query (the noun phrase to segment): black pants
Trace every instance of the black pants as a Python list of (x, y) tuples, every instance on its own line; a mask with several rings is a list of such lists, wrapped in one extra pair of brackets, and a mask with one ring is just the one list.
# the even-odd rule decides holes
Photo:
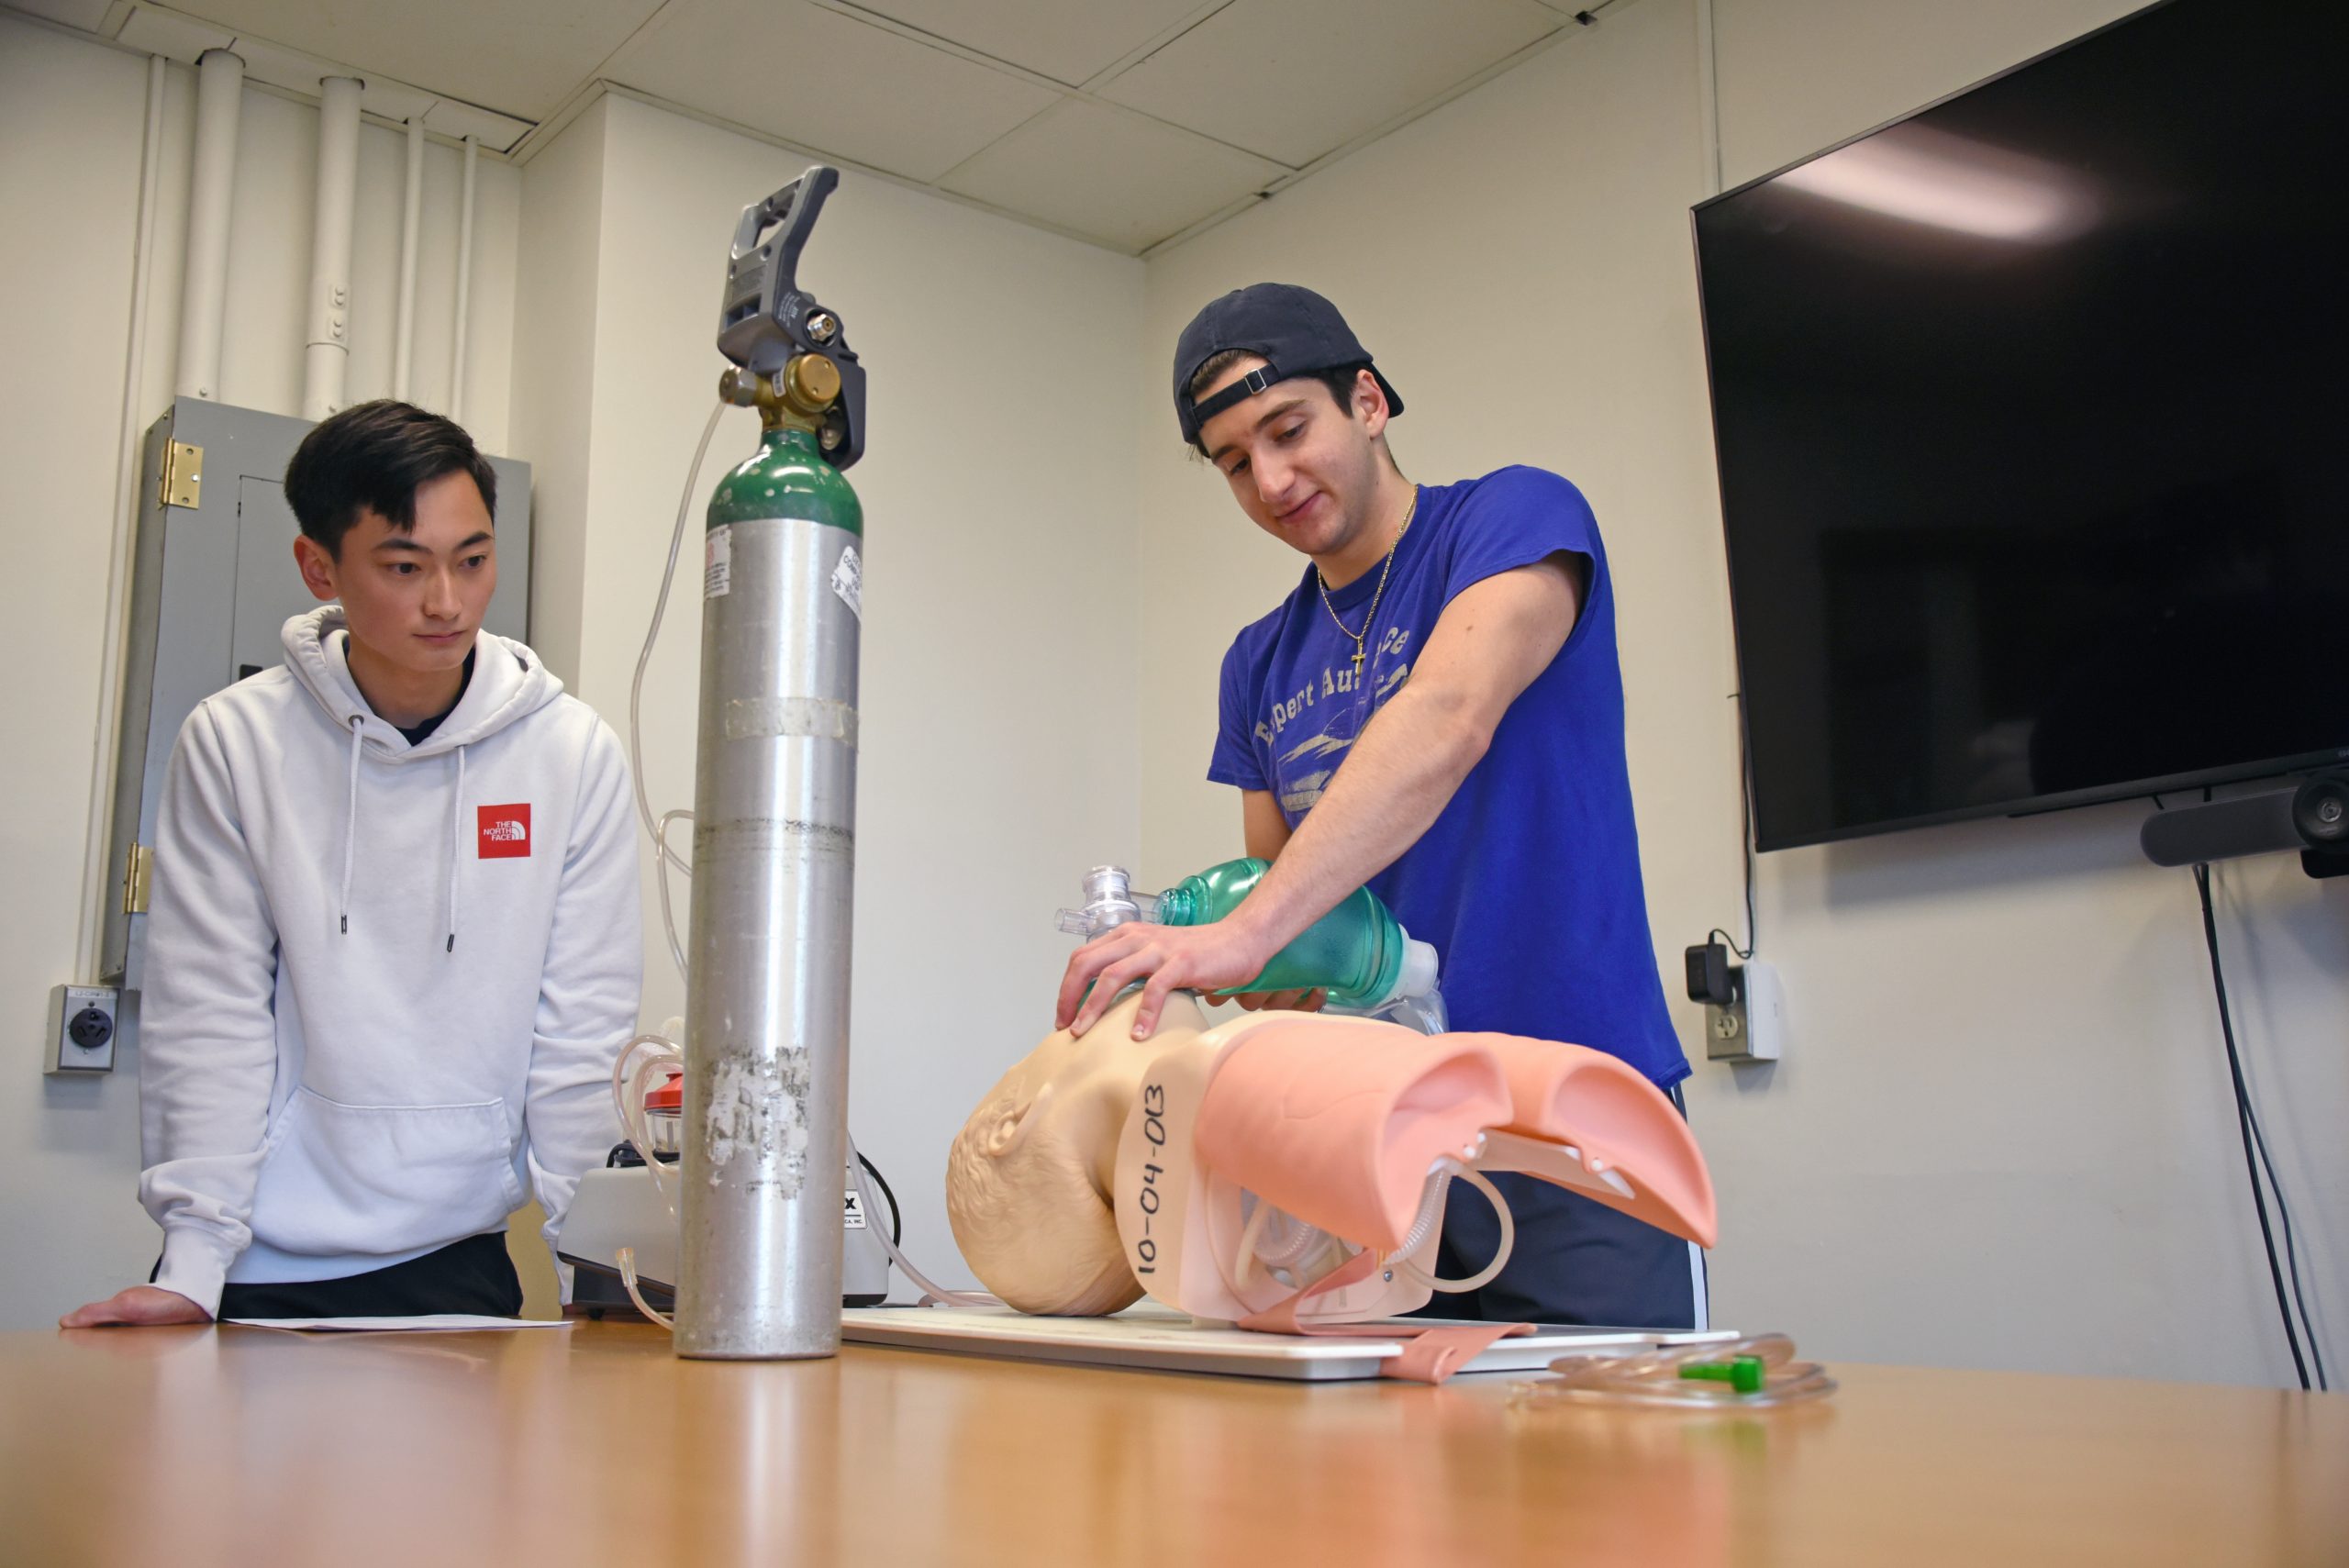
[[(1644, 1329), (1691, 1329), (1699, 1322), (1698, 1295), (1701, 1287), (1701, 1258), (1689, 1242), (1552, 1183), (1511, 1172), (1489, 1175), (1508, 1202), (1516, 1229), (1511, 1257), (1493, 1282), (1473, 1292), (1438, 1295), (1414, 1316)], [(1498, 1244), (1498, 1222), (1483, 1195), (1456, 1183), (1448, 1200), (1434, 1272), (1442, 1278), (1464, 1278), (1488, 1264)], [(1677, 1107), (1682, 1102), (1677, 1085), (1666, 1092)]]
[(218, 1318), (404, 1316), (455, 1314), (515, 1317), (522, 1310), (523, 1293), (502, 1233), (483, 1233), (390, 1267), (340, 1278), (306, 1282), (226, 1284), (217, 1314)]

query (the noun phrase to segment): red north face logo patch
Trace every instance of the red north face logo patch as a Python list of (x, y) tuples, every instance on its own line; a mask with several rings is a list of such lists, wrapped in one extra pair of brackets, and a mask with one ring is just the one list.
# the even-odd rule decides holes
[(527, 803), (506, 805), (485, 806), (478, 807), (478, 859), (527, 858), (531, 854), (530, 834), (531, 806)]

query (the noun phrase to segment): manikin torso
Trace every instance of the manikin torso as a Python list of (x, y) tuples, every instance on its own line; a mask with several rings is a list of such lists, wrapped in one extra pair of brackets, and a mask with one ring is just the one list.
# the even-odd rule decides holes
[[(1174, 1234), (1151, 1235), (1178, 1220), (1231, 1231), (1205, 1253), (1232, 1288), (1245, 1271), (1224, 1240), (1249, 1252), (1239, 1208), (1242, 1192), (1336, 1240), (1405, 1263), (1424, 1240), (1405, 1240), (1417, 1211), (1441, 1195), (1442, 1169), (1468, 1177), (1464, 1162), (1535, 1174), (1709, 1246), (1715, 1203), (1701, 1155), (1670, 1101), (1620, 1059), (1579, 1046), (1486, 1033), (1419, 1034), (1389, 1023), (1293, 1013), (1260, 1014), (1210, 1029), (1195, 995), (1175, 992), (1150, 1040), (1132, 1039), (1140, 991), (1118, 1001), (1082, 1040), (1056, 1030), (1005, 1074), (965, 1124), (948, 1153), (948, 1213), (960, 1250), (983, 1284), (1010, 1306), (1030, 1313), (1078, 1316), (1118, 1312), (1143, 1294), (1136, 1270), (1153, 1274), (1152, 1294), (1196, 1315), (1234, 1319), (1264, 1310), (1264, 1301), (1235, 1306), (1209, 1274), (1174, 1269)], [(1155, 1216), (1138, 1239), (1119, 1233), (1120, 1191), (1141, 1216)], [(1156, 1122), (1159, 1153), (1135, 1141)], [(1136, 1107), (1146, 1077), (1160, 1103)]]

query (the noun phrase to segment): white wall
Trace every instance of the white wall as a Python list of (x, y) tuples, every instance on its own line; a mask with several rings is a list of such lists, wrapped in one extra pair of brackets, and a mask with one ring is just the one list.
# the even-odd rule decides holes
[[(871, 377), (868, 455), (849, 475), (864, 502), (868, 546), (862, 673), (852, 1129), (907, 1206), (907, 1248), (950, 1280), (966, 1281), (943, 1222), (942, 1181), (946, 1143), (992, 1079), (1050, 1029), (1052, 986), (1070, 944), (1050, 924), (1089, 864), (1132, 856), (1138, 840), (1134, 640), (1136, 423), (1121, 391), (1136, 380), (1141, 263), (852, 172), (826, 207), (802, 264), (800, 279), (840, 313)], [(811, 161), (617, 95), (604, 99), (523, 171), (530, 277), (592, 298), (592, 310), (524, 308), (517, 352), (518, 453), (539, 462), (542, 559), (559, 550), (575, 558), (537, 583), (551, 667), (620, 727), (690, 454), (725, 364), (712, 344), (727, 248), (739, 212), (798, 173)], [(681, 578), (647, 682), (644, 771), (656, 811), (691, 805), (698, 668), (700, 513), (720, 473), (755, 450), (756, 417), (736, 410), (722, 424), (696, 497)], [(658, 929), (647, 853), (646, 1020), (681, 1011), (683, 992)], [(534, 414), (539, 398), (565, 399), (557, 418)]]
[[(0, 308), (10, 373), (0, 380), (0, 579), (15, 584), (10, 647), (17, 675), (0, 693), (0, 795), (10, 806), (0, 831), (0, 865), (12, 894), (0, 916), (0, 1010), (12, 1048), (0, 1058), (0, 1328), (27, 1327), (146, 1274), (159, 1238), (137, 1203), (136, 1050), (121, 1052), (116, 1073), (95, 1082), (50, 1081), (39, 1073), (46, 993), (73, 973), (84, 844), (105, 827), (88, 820), (116, 469), (142, 150), (146, 65), (142, 59), (0, 12), (0, 211), (9, 215), (0, 261)], [(298, 413), (315, 159), (315, 109), (248, 89), (242, 106), (221, 400), (286, 414)], [(404, 150), (396, 134), (372, 126), (362, 130), (350, 392), (353, 400), (389, 392)], [(504, 447), (519, 172), (486, 162), (478, 169), (468, 422), (493, 450)], [(170, 403), (194, 117), (192, 73), (169, 69), (145, 379), (136, 406), (141, 428)], [(414, 395), (435, 406), (447, 398), (457, 154), (429, 149)]]
[[(1691, 1118), (1712, 1162), (1722, 1205), (1714, 1296), (1717, 1322), (1793, 1331), (1808, 1349), (1833, 1357), (2276, 1383), (2289, 1376), (2242, 1169), (2191, 882), (2141, 862), (2137, 805), (1979, 823), (1767, 856), (1760, 863), (1761, 939), (1787, 980), (1794, 1036), (1786, 1062), (1735, 1071), (1702, 1063), (1698, 1012), (1669, 987), (1692, 1060)], [(1410, 403), (1391, 439), (1407, 473), (1437, 483), (1524, 461), (1572, 475), (1594, 500), (1618, 574), (1630, 753), (1656, 947), (1670, 980), (1680, 947), (1741, 917), (1732, 660), (1687, 209), (1703, 191), (1693, 5), (1642, 0), (1504, 77), (1149, 264), (1141, 377), (1142, 875), (1162, 882), (1237, 851), (1237, 800), (1201, 780), (1214, 729), (1216, 665), (1231, 632), (1286, 592), (1298, 564), (1237, 515), (1214, 473), (1185, 459), (1168, 410), (1167, 361), (1181, 324), (1214, 294), (1267, 277), (1311, 284), (1336, 298)], [(1724, 171), (1737, 183), (2060, 43), (2131, 8), (2125, 0), (1947, 6), (1929, 0), (1716, 0)], [(2349, 1273), (2338, 1217), (2349, 1208), (2349, 1064), (2340, 998), (2349, 975), (2349, 884), (2315, 884), (2277, 856), (2223, 868), (2221, 926), (2248, 1062), (2299, 1226), (2304, 1276), (2320, 1319), (2342, 1323)]]

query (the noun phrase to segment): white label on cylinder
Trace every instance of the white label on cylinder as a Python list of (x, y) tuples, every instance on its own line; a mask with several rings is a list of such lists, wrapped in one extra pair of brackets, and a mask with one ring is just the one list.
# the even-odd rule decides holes
[(705, 600), (725, 595), (730, 592), (730, 523), (708, 530), (705, 537)]
[(861, 621), (861, 562), (854, 545), (846, 546), (829, 579), (834, 592)]

